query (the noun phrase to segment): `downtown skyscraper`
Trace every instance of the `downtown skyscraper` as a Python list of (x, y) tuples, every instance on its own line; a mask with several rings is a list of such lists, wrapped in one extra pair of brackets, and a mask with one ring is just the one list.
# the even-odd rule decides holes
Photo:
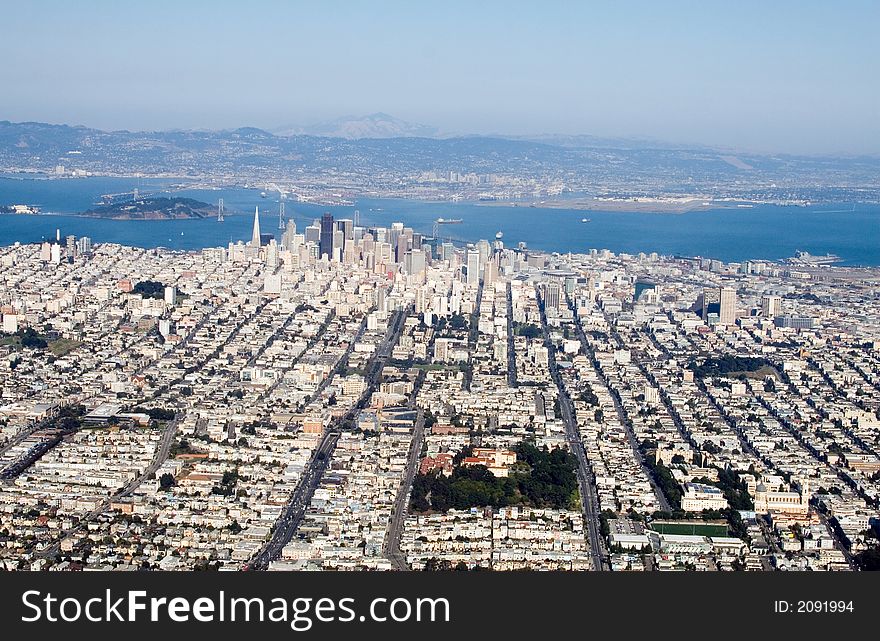
[(334, 219), (331, 213), (327, 212), (322, 217), (320, 226), (319, 257), (326, 255), (329, 259), (333, 259), (333, 251)]

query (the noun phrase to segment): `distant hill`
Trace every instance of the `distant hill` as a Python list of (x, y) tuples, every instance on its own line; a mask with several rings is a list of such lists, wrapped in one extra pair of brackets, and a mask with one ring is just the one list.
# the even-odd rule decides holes
[[(231, 130), (105, 131), (78, 126), (0, 121), (0, 171), (55, 173), (59, 165), (67, 176), (74, 172), (87, 174), (198, 177), (232, 176), (249, 183), (295, 179), (303, 184), (344, 185), (347, 192), (391, 195), (412, 193), (411, 187), (434, 189), (435, 184), (446, 183), (449, 193), (459, 188), (462, 175), (473, 174), (487, 181), (472, 188), (496, 191), (493, 173), (506, 187), (523, 180), (599, 195), (707, 194), (717, 198), (743, 198), (764, 201), (860, 202), (878, 199), (880, 156), (851, 157), (767, 155), (646, 141), (553, 135), (528, 137), (431, 135), (434, 128), (411, 124), (381, 113), (361, 118), (341, 119), (287, 136), (247, 126)], [(182, 213), (169, 210), (168, 217)], [(109, 216), (125, 217), (119, 211)]]
[(215, 207), (207, 203), (188, 198), (149, 197), (136, 200), (130, 200), (102, 206), (82, 212), (83, 216), (107, 219), (128, 220), (161, 220), (203, 218), (215, 216), (217, 212)]
[(279, 135), (311, 135), (315, 136), (350, 139), (379, 138), (417, 137), (434, 138), (440, 133), (437, 128), (425, 125), (408, 122), (381, 112), (359, 117), (348, 116), (302, 128), (287, 128), (274, 132)]

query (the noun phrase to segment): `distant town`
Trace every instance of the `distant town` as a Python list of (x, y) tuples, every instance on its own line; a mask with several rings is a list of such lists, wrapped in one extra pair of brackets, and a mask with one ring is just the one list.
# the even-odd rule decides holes
[[(461, 246), (423, 235), (399, 221), (383, 228), (327, 213), (301, 230), (292, 221), (268, 234), (255, 213), (251, 240), (195, 251), (144, 249), (94, 241), (66, 228), (49, 241), (0, 247), (0, 567), (11, 570), (405, 570), (782, 571), (879, 569), (880, 559), (880, 269), (833, 266), (833, 259), (802, 254), (786, 264), (764, 261), (732, 262), (597, 249), (562, 255), (506, 246), (502, 235)], [(471, 194), (504, 192), (515, 185), (476, 177)], [(550, 174), (521, 185), (524, 192), (548, 190)], [(444, 173), (438, 190), (472, 180)], [(441, 192), (400, 185), (420, 197)], [(262, 134), (237, 132), (251, 146)]]
[[(59, 178), (106, 176), (179, 178), (204, 187), (245, 186), (283, 194), (293, 201), (327, 204), (349, 204), (361, 197), (473, 202), (626, 211), (680, 212), (750, 203), (803, 206), (820, 203), (880, 203), (880, 159), (871, 156), (842, 157), (767, 155), (673, 144), (614, 140), (580, 136), (492, 137), (481, 136), (429, 137), (432, 131), (417, 127), (406, 128), (382, 113), (384, 120), (358, 119), (313, 134), (297, 132), (273, 132), (247, 127), (227, 131), (107, 132), (83, 127), (0, 121), (0, 173)], [(35, 204), (0, 202), (4, 206)]]

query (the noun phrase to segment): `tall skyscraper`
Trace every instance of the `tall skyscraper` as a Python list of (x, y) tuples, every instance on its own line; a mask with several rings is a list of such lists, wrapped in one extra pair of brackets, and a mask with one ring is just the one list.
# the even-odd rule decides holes
[(781, 296), (762, 296), (762, 316), (768, 318), (773, 318), (781, 314)]
[(560, 307), (561, 295), (562, 288), (558, 282), (553, 281), (546, 283), (543, 287), (544, 304), (546, 309), (551, 310), (558, 311)]
[(320, 224), (313, 224), (306, 227), (304, 232), (304, 236), (305, 242), (310, 243), (320, 243)]
[(322, 215), (321, 224), (319, 250), (319, 259), (326, 255), (330, 261), (333, 257), (333, 249), (334, 219), (331, 213), (328, 212)]
[(734, 289), (729, 287), (722, 287), (719, 292), (719, 323), (727, 325), (731, 325), (735, 324), (736, 314), (736, 293)]
[(336, 221), (337, 229), (342, 231), (344, 240), (345, 240), (346, 244), (350, 241), (354, 239), (354, 227), (352, 219), (340, 219)]
[(68, 235), (66, 238), (66, 256), (68, 261), (72, 263), (77, 255), (77, 250), (76, 237), (72, 235)]
[(79, 238), (77, 242), (77, 248), (79, 254), (91, 254), (92, 250), (92, 241), (90, 237), (84, 236)]
[(261, 236), (259, 218), (259, 210), (258, 205), (255, 209), (255, 214), (253, 226), (252, 237), (250, 244), (253, 247), (259, 248), (261, 244)]
[(479, 251), (469, 249), (467, 252), (467, 284), (479, 284), (480, 268), (480, 256)]

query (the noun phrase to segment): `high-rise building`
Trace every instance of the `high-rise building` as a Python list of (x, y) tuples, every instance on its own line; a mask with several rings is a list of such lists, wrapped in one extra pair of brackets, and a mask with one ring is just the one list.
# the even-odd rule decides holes
[(484, 276), (483, 275), (484, 282), (486, 286), (493, 284), (497, 280), (498, 270), (496, 259), (493, 257), (486, 262), (483, 272)]
[(337, 229), (343, 233), (343, 237), (346, 243), (354, 239), (354, 227), (353, 220), (349, 219), (340, 219), (336, 221)]
[(166, 304), (170, 306), (175, 306), (177, 301), (177, 291), (176, 287), (172, 285), (173, 286), (166, 286), (164, 290), (164, 299)]
[(266, 248), (266, 267), (272, 270), (277, 268), (279, 264), (279, 247), (273, 238), (268, 244)]
[(762, 316), (766, 318), (773, 318), (781, 314), (781, 302), (782, 300), (780, 296), (769, 295), (769, 296), (762, 296)]
[(66, 256), (68, 261), (72, 263), (77, 255), (77, 250), (76, 237), (72, 235), (68, 235), (66, 238)]
[(342, 261), (342, 254), (345, 242), (343, 232), (337, 228), (333, 233), (332, 238), (332, 254), (331, 259), (336, 262)]
[(417, 275), (423, 273), (425, 270), (425, 253), (421, 250), (410, 250), (405, 254), (404, 266), (407, 273), (411, 275)]
[(467, 272), (466, 276), (468, 284), (476, 285), (479, 284), (480, 270), (479, 266), (480, 264), (480, 255), (478, 250), (474, 249), (469, 249), (467, 252), (467, 262), (466, 264)]
[(319, 258), (323, 258), (326, 255), (329, 261), (333, 258), (333, 251), (334, 219), (331, 213), (327, 212), (322, 217), (320, 227)]
[(449, 242), (445, 242), (441, 244), (440, 252), (440, 256), (441, 260), (451, 260), (454, 255), (454, 245)]
[(253, 226), (252, 237), (250, 244), (253, 247), (259, 248), (261, 244), (261, 238), (259, 216), (259, 210), (258, 205), (255, 209), (255, 213)]
[(491, 253), (491, 245), (486, 239), (482, 239), (477, 242), (476, 246), (480, 256), (480, 267), (484, 266), (488, 258)]
[(719, 291), (719, 323), (726, 325), (731, 325), (735, 324), (736, 318), (736, 292), (733, 288), (727, 287), (722, 287)]
[(84, 236), (79, 238), (77, 242), (77, 249), (79, 254), (92, 254), (92, 241), (90, 237)]
[(546, 309), (558, 311), (560, 306), (562, 288), (558, 282), (552, 281), (545, 284), (543, 288), (544, 305)]
[(314, 224), (306, 227), (304, 231), (304, 239), (306, 243), (314, 243), (316, 244), (320, 242), (320, 237), (321, 229), (319, 224)]

